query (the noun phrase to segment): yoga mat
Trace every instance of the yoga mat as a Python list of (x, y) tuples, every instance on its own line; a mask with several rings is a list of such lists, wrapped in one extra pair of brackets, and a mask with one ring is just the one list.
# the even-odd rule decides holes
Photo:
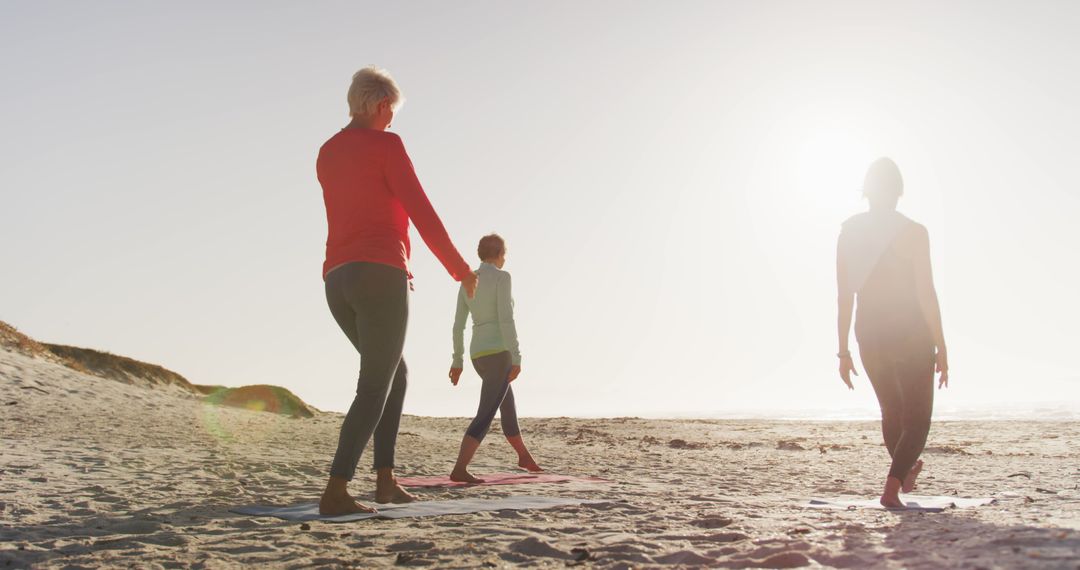
[(812, 499), (808, 502), (809, 507), (851, 510), (858, 509), (891, 510), (906, 510), (928, 512), (939, 512), (951, 508), (969, 508), (996, 503), (996, 499), (990, 498), (963, 498), (957, 497), (904, 495), (900, 498), (906, 504), (905, 508), (887, 509), (880, 504), (878, 498), (866, 499), (858, 497), (841, 497), (825, 499)]
[(380, 510), (376, 513), (358, 513), (333, 517), (323, 516), (318, 513), (318, 505), (314, 503), (280, 507), (257, 505), (237, 507), (229, 510), (234, 513), (257, 516), (271, 516), (292, 521), (307, 521), (316, 520), (332, 522), (345, 522), (377, 518), (390, 519), (437, 516), (455, 514), (464, 514), (487, 511), (541, 509), (572, 505), (601, 503), (605, 501), (558, 497), (524, 496), (511, 496), (502, 498), (492, 499), (471, 498), (451, 500), (421, 501), (405, 504), (372, 505)]
[[(485, 481), (479, 485), (503, 485), (537, 483), (584, 482), (610, 482), (598, 477), (582, 477), (544, 473), (494, 473), (492, 474), (476, 475)], [(454, 488), (459, 487), (474, 486), (474, 484), (451, 481), (448, 476), (397, 477), (397, 482), (404, 487), (418, 487), (422, 488), (439, 487)]]

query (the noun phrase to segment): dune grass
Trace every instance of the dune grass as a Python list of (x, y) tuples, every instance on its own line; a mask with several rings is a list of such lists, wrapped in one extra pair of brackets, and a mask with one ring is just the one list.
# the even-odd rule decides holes
[(254, 411), (263, 411), (281, 414), (296, 418), (301, 417), (312, 417), (317, 410), (311, 407), (290, 391), (282, 387), (269, 385), (250, 385), (236, 388), (218, 387), (199, 387), (203, 388), (217, 388), (206, 395), (206, 401), (214, 404), (242, 408)]
[(235, 387), (193, 384), (181, 375), (164, 367), (101, 351), (78, 347), (38, 342), (7, 323), (0, 321), (0, 348), (5, 348), (33, 357), (53, 361), (79, 372), (129, 384), (143, 384), (151, 387), (174, 386), (203, 398), (206, 403), (281, 414), (296, 418), (312, 417), (319, 411), (307, 404), (289, 390), (279, 386), (263, 385), (254, 385)]

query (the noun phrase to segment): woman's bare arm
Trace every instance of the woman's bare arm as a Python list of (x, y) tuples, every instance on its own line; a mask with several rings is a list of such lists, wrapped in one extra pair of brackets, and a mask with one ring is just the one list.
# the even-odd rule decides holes
[(949, 367), (939, 302), (933, 282), (928, 233), (924, 226), (916, 226), (913, 243), (913, 262), (916, 291), (918, 300), (923, 318), (930, 331), (936, 350), (935, 360), (936, 370), (940, 373), (939, 388), (948, 386), (949, 376)]
[(843, 243), (843, 235), (837, 243), (837, 253), (836, 270), (838, 294), (837, 302), (838, 308), (837, 330), (838, 336), (838, 355), (840, 359), (839, 374), (849, 389), (854, 389), (850, 377), (850, 373), (858, 374), (854, 367), (849, 348), (849, 338), (854, 308), (855, 292), (851, 290), (846, 277), (846, 272)]
[(945, 351), (945, 342), (939, 303), (933, 281), (928, 233), (924, 226), (917, 226), (914, 236), (913, 261), (917, 296), (923, 317), (931, 333), (935, 346), (939, 352)]

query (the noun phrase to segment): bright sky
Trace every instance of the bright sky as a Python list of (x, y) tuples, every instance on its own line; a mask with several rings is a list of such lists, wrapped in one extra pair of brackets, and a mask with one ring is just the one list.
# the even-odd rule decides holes
[[(1080, 4), (1069, 2), (622, 2), (317, 3), (3, 2), (0, 10), (0, 318), (43, 340), (97, 348), (164, 365), (201, 384), (279, 384), (322, 409), (345, 410), (353, 395), (358, 358), (326, 309), (320, 276), (326, 223), (314, 166), (318, 146), (347, 122), (346, 90), (353, 71), (372, 62), (391, 70), (408, 99), (392, 128), (403, 137), (424, 185), (459, 248), (473, 262), (478, 237), (496, 230), (508, 238), (524, 362), (515, 390), (521, 415), (704, 415), (875, 407), (864, 376), (850, 394), (836, 375), (834, 253), (840, 221), (864, 208), (857, 190), (869, 161), (885, 154), (899, 163), (908, 189), (899, 209), (928, 227), (952, 366), (952, 388), (938, 395), (941, 409), (1080, 400), (1080, 300), (1077, 157), (1080, 146)], [(413, 232), (416, 282), (406, 354), (411, 372), (407, 413), (473, 415), (480, 381), (470, 369), (458, 389), (446, 381), (456, 287)]]

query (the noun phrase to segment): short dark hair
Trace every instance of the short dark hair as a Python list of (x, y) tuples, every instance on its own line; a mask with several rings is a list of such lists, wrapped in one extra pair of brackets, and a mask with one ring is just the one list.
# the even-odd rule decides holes
[(503, 254), (506, 249), (505, 242), (503, 238), (497, 234), (493, 233), (481, 238), (477, 250), (479, 256), (481, 260), (486, 260), (496, 258)]
[(870, 166), (865, 177), (863, 187), (863, 194), (867, 196), (875, 195), (883, 197), (895, 198), (903, 195), (903, 179), (899, 169), (895, 162), (885, 156), (874, 161)]

